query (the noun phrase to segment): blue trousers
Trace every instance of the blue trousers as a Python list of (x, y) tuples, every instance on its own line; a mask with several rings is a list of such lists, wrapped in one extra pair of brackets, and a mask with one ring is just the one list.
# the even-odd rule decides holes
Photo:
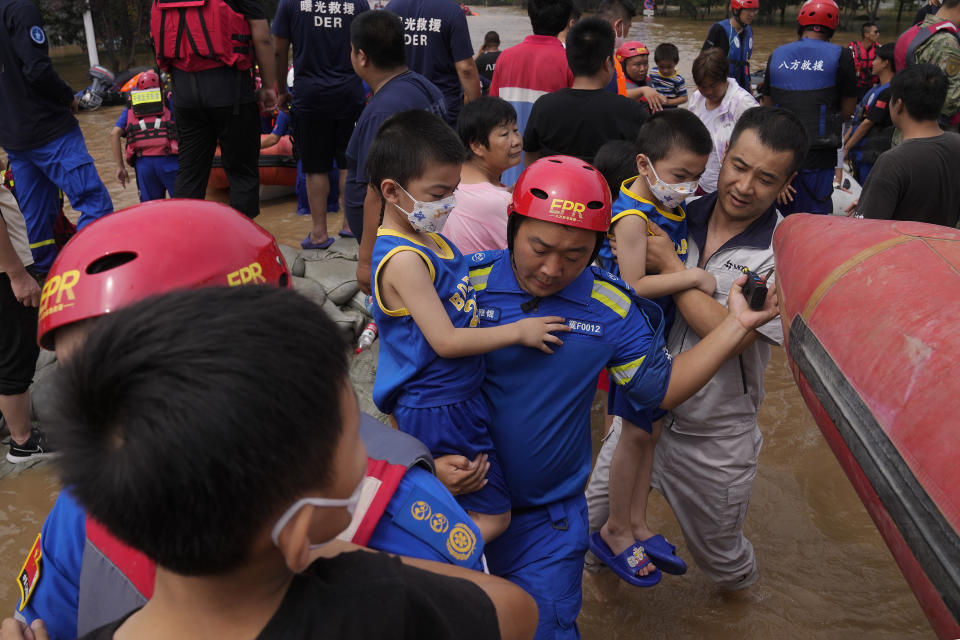
[(135, 169), (138, 188), (141, 202), (163, 199), (165, 195), (172, 197), (178, 166), (178, 158), (174, 155), (168, 156), (143, 156), (137, 159)]
[(44, 273), (49, 271), (57, 252), (53, 230), (59, 211), (59, 189), (63, 190), (74, 209), (81, 212), (77, 227), (82, 230), (89, 223), (113, 211), (113, 205), (108, 192), (96, 170), (93, 159), (88, 152), (79, 125), (72, 130), (40, 147), (26, 150), (7, 150), (14, 176), (17, 199), (24, 215), (35, 268)]
[(511, 523), (506, 531), (486, 546), (486, 556), (491, 573), (507, 579), (521, 587), (535, 599), (540, 614), (535, 640), (566, 640), (580, 638), (576, 622), (582, 603), (582, 573), (584, 565), (584, 555), (588, 546), (588, 521), (586, 499), (582, 493), (571, 498), (533, 509), (513, 511)]
[(833, 192), (833, 179), (836, 171), (832, 169), (800, 169), (791, 184), (796, 191), (793, 196), (794, 200), (786, 205), (778, 207), (783, 216), (795, 213), (831, 214), (833, 210), (832, 196)]

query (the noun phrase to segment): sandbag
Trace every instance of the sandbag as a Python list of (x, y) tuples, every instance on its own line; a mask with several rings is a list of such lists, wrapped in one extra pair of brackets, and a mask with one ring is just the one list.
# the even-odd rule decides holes
[(359, 290), (356, 277), (358, 246), (355, 240), (339, 238), (329, 248), (322, 250), (304, 250), (299, 253), (291, 271), (294, 276), (309, 278), (319, 283), (327, 293), (327, 297), (337, 305), (345, 305)]
[(316, 304), (322, 307), (327, 299), (326, 293), (322, 286), (315, 281), (307, 278), (293, 276), (291, 280), (293, 287), (296, 291)]

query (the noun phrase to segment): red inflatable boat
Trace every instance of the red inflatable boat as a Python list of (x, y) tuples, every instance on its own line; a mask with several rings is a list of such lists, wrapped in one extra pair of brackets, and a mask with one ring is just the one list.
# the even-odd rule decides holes
[[(289, 136), (282, 136), (277, 144), (261, 149), (259, 163), (260, 182), (261, 186), (274, 185), (288, 187), (296, 186), (297, 162), (293, 155), (292, 141)], [(229, 189), (229, 183), (223, 170), (219, 146), (215, 153), (209, 179), (209, 187), (215, 189)], [(263, 134), (262, 138), (269, 134)], [(288, 192), (292, 192), (291, 188)]]
[(939, 637), (960, 639), (960, 403), (960, 280), (960, 231), (935, 225), (796, 214), (783, 222), (774, 237), (778, 289), (788, 356), (793, 374), (808, 407), (878, 528)]

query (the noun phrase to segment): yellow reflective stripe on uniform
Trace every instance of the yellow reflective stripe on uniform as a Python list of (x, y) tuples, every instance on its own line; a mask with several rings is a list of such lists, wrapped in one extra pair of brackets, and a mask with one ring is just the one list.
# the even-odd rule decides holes
[(595, 280), (593, 286), (591, 297), (596, 299), (616, 313), (622, 318), (626, 317), (631, 305), (630, 297), (615, 286), (601, 280)]
[(617, 384), (622, 386), (628, 384), (645, 360), (645, 355), (638, 359), (625, 364), (607, 368), (609, 373)]
[(34, 243), (31, 243), (29, 246), (30, 249), (35, 249), (41, 247), (55, 244), (55, 239), (49, 239)]
[(470, 283), (476, 291), (480, 291), (485, 290), (490, 272), (491, 272), (493, 265), (485, 267), (469, 270), (468, 272)]

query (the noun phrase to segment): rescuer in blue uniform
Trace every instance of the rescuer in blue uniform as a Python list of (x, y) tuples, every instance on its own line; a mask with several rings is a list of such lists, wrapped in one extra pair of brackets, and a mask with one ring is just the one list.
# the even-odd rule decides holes
[(759, 0), (731, 0), (730, 5), (731, 18), (717, 22), (711, 26), (701, 50), (712, 48), (721, 48), (727, 55), (729, 66), (729, 76), (750, 93), (751, 89), (749, 61), (752, 54), (753, 38), (751, 25), (759, 12)]
[(829, 42), (839, 22), (839, 9), (833, 0), (809, 0), (801, 7), (798, 19), (799, 40), (781, 46), (774, 50), (768, 62), (763, 89), (763, 105), (785, 108), (798, 116), (806, 129), (810, 142), (810, 149), (791, 185), (794, 200), (785, 203), (781, 198), (780, 212), (784, 215), (799, 212), (828, 214), (833, 211), (832, 199), (833, 183), (842, 167), (837, 152), (842, 146), (842, 124), (851, 117), (856, 106), (858, 91), (853, 56), (849, 49)]
[[(38, 340), (46, 348), (56, 348), (59, 359), (66, 359), (92, 319), (150, 296), (182, 288), (248, 283), (287, 287), (290, 276), (272, 236), (233, 210), (217, 203), (163, 200), (135, 206), (91, 229), (65, 248), (53, 266), (42, 296)], [(39, 552), (40, 572), (23, 571), (19, 581), (23, 585), (15, 616), (29, 622), (41, 617), (53, 639), (74, 639), (143, 605), (152, 593), (153, 564), (149, 559), (113, 538), (77, 504), (67, 488), (60, 493), (28, 558)], [(433, 473), (433, 461), (424, 444), (362, 415), (360, 432), (368, 450), (367, 485), (350, 528), (343, 535), (355, 543), (391, 553), (448, 563), (483, 571), (483, 541), (474, 523)], [(474, 544), (454, 548), (448, 543), (454, 527), (469, 528)], [(105, 253), (137, 256), (119, 265), (101, 260)], [(73, 306), (56, 305), (59, 295), (75, 299)], [(423, 519), (415, 516), (413, 505), (426, 504)], [(143, 228), (155, 229), (155, 233), (143, 234)]]
[(513, 345), (487, 354), (483, 389), (492, 409), (491, 432), (513, 503), (512, 523), (504, 533), (485, 547), (490, 571), (517, 583), (536, 599), (540, 613), (537, 638), (579, 638), (575, 622), (582, 602), (581, 578), (588, 535), (587, 511), (583, 490), (591, 467), (590, 408), (599, 372), (605, 367), (637, 410), (675, 407), (707, 382), (748, 331), (777, 315), (775, 295), (770, 296), (764, 311), (751, 312), (734, 284), (728, 318), (699, 344), (705, 348), (686, 352), (672, 362), (664, 347), (661, 311), (652, 302), (633, 296), (627, 284), (591, 264), (596, 256), (610, 223), (610, 191), (600, 172), (572, 156), (553, 156), (540, 159), (528, 167), (516, 183), (509, 209), (508, 250), (477, 253), (471, 256), (470, 283), (475, 289), (481, 327), (513, 322), (533, 314), (562, 316), (571, 329), (551, 356)]
[(0, 0), (0, 114), (0, 144), (6, 152), (17, 181), (17, 200), (25, 218), (36, 271), (43, 273), (49, 271), (57, 250), (54, 238), (54, 224), (60, 210), (59, 189), (63, 190), (73, 207), (81, 213), (77, 228), (82, 229), (92, 221), (113, 211), (112, 201), (94, 166), (94, 162), (87, 150), (78, 122), (71, 113), (77, 109), (73, 91), (57, 74), (48, 55), (48, 42), (38, 8), (28, 0)]

